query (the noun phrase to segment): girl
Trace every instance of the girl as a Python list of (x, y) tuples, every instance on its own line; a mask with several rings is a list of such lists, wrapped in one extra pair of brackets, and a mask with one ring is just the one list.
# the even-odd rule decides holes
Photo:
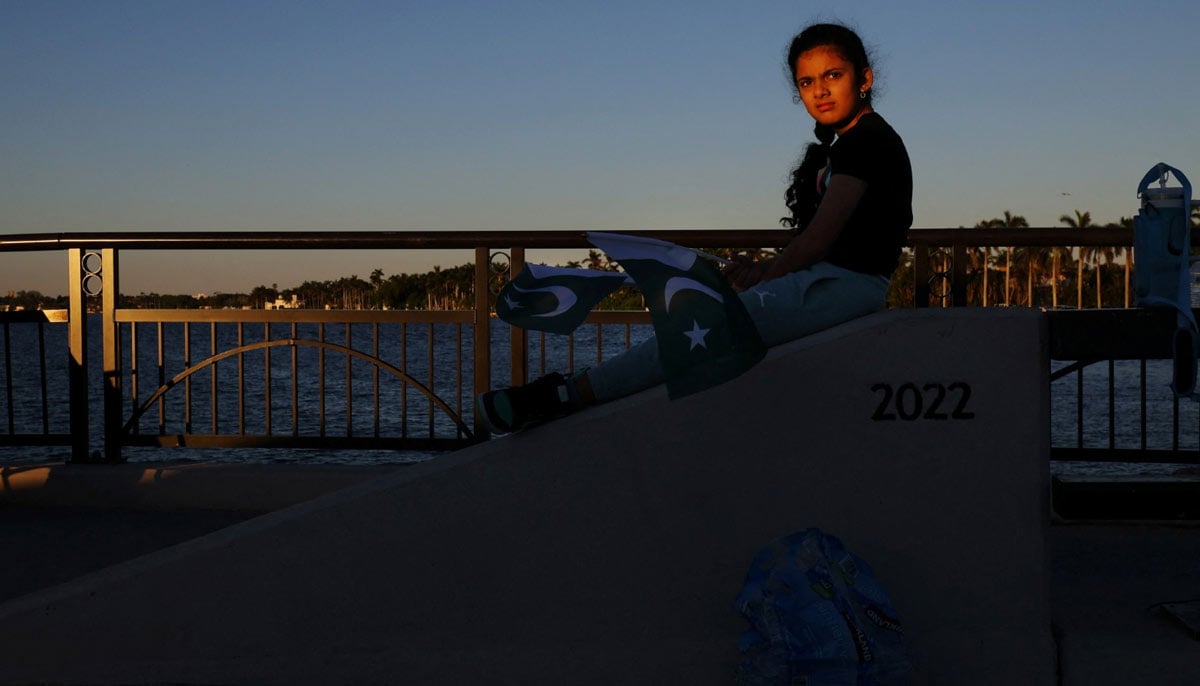
[[(911, 223), (912, 174), (908, 156), (901, 138), (873, 108), (874, 75), (863, 42), (852, 30), (837, 24), (813, 24), (793, 38), (786, 59), (797, 101), (814, 120), (817, 143), (811, 144), (793, 173), (785, 196), (790, 215), (780, 221), (792, 230), (793, 238), (778, 255), (764, 260), (736, 259), (725, 271), (768, 347), (792, 340), (885, 308), (889, 276), (895, 269)], [(622, 397), (663, 382), (657, 343), (652, 338), (570, 379), (553, 373), (524, 386), (480, 394), (476, 409), (493, 433), (505, 433), (594, 404)]]

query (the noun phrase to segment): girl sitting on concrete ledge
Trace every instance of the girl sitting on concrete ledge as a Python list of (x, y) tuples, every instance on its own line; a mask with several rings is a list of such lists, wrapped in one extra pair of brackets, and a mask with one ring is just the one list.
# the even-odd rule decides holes
[[(912, 219), (912, 171), (903, 140), (873, 108), (874, 75), (865, 47), (856, 32), (838, 24), (814, 24), (793, 37), (786, 57), (796, 103), (802, 104), (815, 122), (815, 138), (794, 170), (785, 196), (790, 215), (780, 220), (794, 235), (782, 252), (766, 260), (737, 259), (724, 270), (767, 346), (775, 346), (885, 308), (889, 277), (896, 268)], [(505, 433), (649, 388), (664, 382), (657, 342), (652, 338), (571, 378), (554, 372), (523, 386), (482, 393), (477, 399), (477, 410), (492, 433)]]

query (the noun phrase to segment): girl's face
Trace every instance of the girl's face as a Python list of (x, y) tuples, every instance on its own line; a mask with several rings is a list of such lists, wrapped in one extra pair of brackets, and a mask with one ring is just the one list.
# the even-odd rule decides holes
[(870, 111), (866, 100), (860, 97), (860, 93), (870, 89), (873, 81), (873, 74), (869, 68), (858, 78), (851, 63), (843, 58), (836, 49), (826, 46), (820, 46), (804, 52), (797, 59), (795, 76), (798, 93), (809, 114), (820, 124), (831, 127), (839, 134), (851, 129), (862, 114)]

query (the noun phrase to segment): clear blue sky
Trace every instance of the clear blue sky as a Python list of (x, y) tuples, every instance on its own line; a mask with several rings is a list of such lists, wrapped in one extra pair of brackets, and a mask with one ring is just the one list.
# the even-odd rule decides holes
[[(1136, 213), (1135, 185), (1152, 165), (1163, 160), (1200, 180), (1200, 5), (1196, 0), (1127, 1), (855, 2), (688, 0), (364, 2), (124, 0), (0, 0), (0, 233), (112, 230), (760, 228), (777, 227), (787, 172), (811, 137), (811, 120), (791, 101), (782, 56), (791, 34), (813, 20), (839, 20), (855, 26), (875, 51), (880, 90), (877, 108), (905, 138), (916, 172), (915, 227), (969, 226), (1010, 209), (1045, 227), (1079, 207), (1100, 223)], [(123, 291), (229, 292), (383, 270), (388, 274), (467, 262), (469, 254), (366, 255), (301, 253), (205, 256), (181, 266), (178, 254), (126, 253)], [(64, 258), (0, 255), (0, 288), (63, 293)]]

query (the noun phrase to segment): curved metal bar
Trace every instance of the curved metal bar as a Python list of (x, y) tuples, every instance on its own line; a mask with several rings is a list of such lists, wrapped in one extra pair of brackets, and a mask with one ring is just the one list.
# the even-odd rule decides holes
[[(951, 297), (953, 285), (954, 281), (949, 271), (938, 271), (931, 274), (927, 282), (930, 288), (930, 294), (940, 300), (945, 301)], [(943, 291), (939, 293), (934, 290), (934, 283), (940, 280), (944, 285)]]
[(474, 439), (474, 434), (457, 413), (430, 389), (398, 368), (380, 359), (346, 346), (320, 341), (292, 338), (286, 338), (259, 342), (234, 348), (210, 357), (186, 369), (170, 379), (152, 394), (138, 407), (122, 429), (122, 435), (130, 435), (132, 429), (144, 414), (158, 399), (185, 379), (202, 369), (234, 355), (259, 349), (274, 347), (302, 345), (342, 352), (348, 355), (356, 357), (387, 371), (407, 384), (411, 385), (437, 405), (469, 439)]

